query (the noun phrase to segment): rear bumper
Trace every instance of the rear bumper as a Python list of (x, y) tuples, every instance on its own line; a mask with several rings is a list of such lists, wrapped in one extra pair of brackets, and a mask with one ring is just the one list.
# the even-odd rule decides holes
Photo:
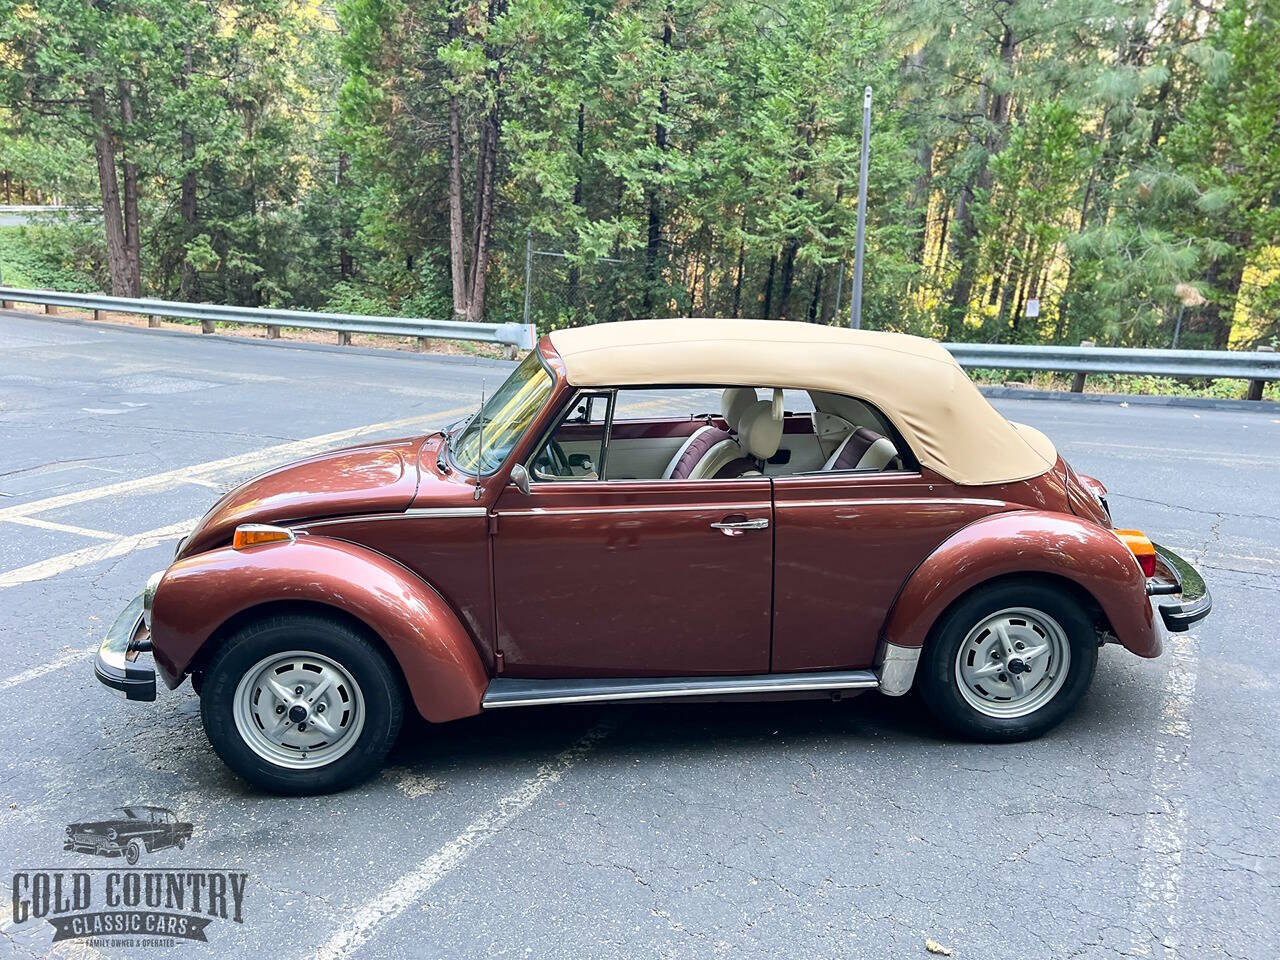
[(1166, 628), (1172, 632), (1183, 632), (1209, 615), (1212, 609), (1212, 596), (1202, 576), (1196, 568), (1171, 550), (1155, 543), (1157, 558), (1156, 575), (1147, 581), (1147, 592), (1153, 599)]
[(139, 594), (121, 612), (103, 640), (95, 657), (94, 672), (100, 683), (129, 700), (140, 701), (154, 701), (156, 697), (156, 674), (152, 666), (138, 662), (139, 653), (149, 648), (149, 632), (143, 622), (144, 594)]

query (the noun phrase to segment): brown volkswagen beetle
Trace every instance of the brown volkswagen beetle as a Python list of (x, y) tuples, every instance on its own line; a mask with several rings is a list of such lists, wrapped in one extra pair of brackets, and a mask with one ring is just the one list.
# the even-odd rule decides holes
[(1062, 720), (1090, 685), (1100, 643), (1117, 642), (1142, 658), (1160, 655), (1165, 630), (1185, 630), (1210, 612), (1211, 598), (1194, 568), (1137, 532), (1113, 529), (1102, 483), (1074, 472), (1042, 433), (1000, 416), (943, 347), (915, 337), (784, 322), (679, 319), (626, 322), (559, 331), (544, 338), (474, 416), (447, 431), (331, 452), (268, 472), (224, 496), (111, 628), (96, 658), (98, 679), (133, 700), (154, 700), (156, 672), (170, 689), (191, 675), (210, 742), (229, 767), (261, 787), (294, 794), (337, 790), (372, 774), (388, 754), (408, 704), (434, 723), (495, 709), (599, 701), (834, 696), (868, 689), (899, 697), (915, 687), (942, 724), (960, 735), (995, 742), (1037, 737)]

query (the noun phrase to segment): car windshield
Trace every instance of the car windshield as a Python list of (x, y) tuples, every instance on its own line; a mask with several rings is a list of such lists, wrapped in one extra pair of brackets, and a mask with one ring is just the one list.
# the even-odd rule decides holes
[(553, 386), (552, 378), (535, 351), (529, 354), (502, 385), (485, 403), (480, 412), (469, 421), (456, 443), (450, 444), (453, 462), (463, 471), (472, 474), (487, 474), (499, 467), (547, 401)]

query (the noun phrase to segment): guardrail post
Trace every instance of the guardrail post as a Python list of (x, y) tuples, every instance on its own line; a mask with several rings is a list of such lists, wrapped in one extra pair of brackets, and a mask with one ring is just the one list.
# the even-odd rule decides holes
[(59, 313), (59, 309), (56, 305), (50, 304), (46, 304), (44, 307), (44, 313), (47, 315), (55, 315)]
[(267, 339), (279, 339), (281, 335), (281, 329), (279, 325), (268, 324), (266, 327), (266, 335)]
[(215, 321), (211, 320), (201, 320), (201, 334), (215, 334)]
[[(152, 315), (147, 317), (147, 326), (150, 328), (160, 328), (162, 321), (160, 317)], [(202, 328), (202, 332), (211, 332), (209, 331), (204, 331)]]
[(428, 352), (430, 348), (430, 338), (420, 336), (416, 338), (416, 348), (418, 352)]
[[(1078, 393), (1082, 393), (1084, 390), (1086, 374), (1082, 372), (1077, 372), (1074, 376), (1073, 382), (1071, 388), (1071, 392)], [(1083, 347), (1094, 347), (1095, 343), (1091, 340), (1082, 340), (1080, 346)]]
[(15, 302), (11, 300), (3, 300), (0, 304), (4, 309), (15, 309)]
[(101, 322), (103, 318), (103, 311), (96, 308), (92, 310), (92, 320), (96, 322)]
[(338, 331), (337, 336), (337, 343), (341, 346), (347, 346), (351, 344), (351, 333), (348, 331)]
[[(1261, 401), (1265, 385), (1265, 381), (1261, 380), (1250, 380), (1246, 399), (1254, 401)], [(1267, 345), (1261, 345), (1257, 347), (1257, 352), (1274, 352), (1274, 347)]]

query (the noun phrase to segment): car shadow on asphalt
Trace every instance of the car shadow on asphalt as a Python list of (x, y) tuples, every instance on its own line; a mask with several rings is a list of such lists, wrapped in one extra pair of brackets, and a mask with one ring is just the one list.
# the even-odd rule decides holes
[(542, 760), (599, 725), (607, 728), (612, 749), (661, 755), (678, 752), (686, 756), (778, 744), (830, 744), (834, 739), (871, 744), (943, 742), (929, 714), (915, 697), (893, 698), (863, 695), (834, 702), (830, 699), (751, 702), (686, 702), (589, 706), (560, 706), (496, 711), (442, 725), (429, 724), (416, 717), (409, 718), (388, 763), (426, 770), (434, 767), (460, 771), (531, 759)]

